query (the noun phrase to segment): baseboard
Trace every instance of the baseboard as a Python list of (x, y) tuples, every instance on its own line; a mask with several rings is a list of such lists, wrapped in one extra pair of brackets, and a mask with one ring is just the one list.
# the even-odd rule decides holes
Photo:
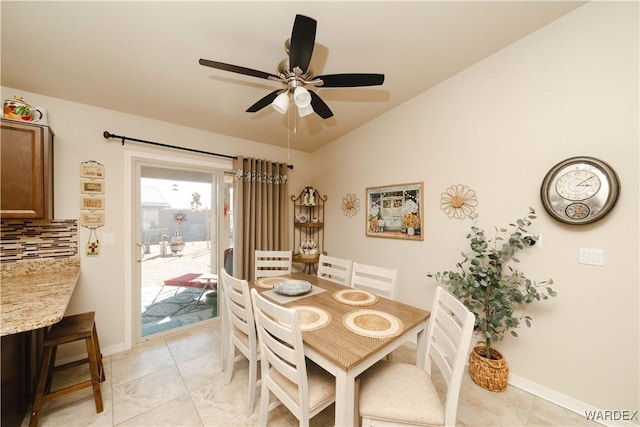
[(616, 420), (613, 418), (623, 418), (621, 413), (612, 413), (612, 411), (605, 411), (554, 390), (531, 381), (523, 377), (510, 373), (508, 384), (518, 388), (566, 409), (576, 413), (586, 418), (586, 414), (591, 414), (596, 416), (594, 421), (606, 426), (611, 427), (617, 426), (624, 427), (636, 427), (639, 425), (622, 419)]
[[(525, 378), (510, 372), (509, 377), (508, 384), (573, 412), (586, 418), (586, 414), (592, 414), (597, 418), (593, 421), (608, 427), (638, 427), (640, 424), (636, 424), (622, 419), (616, 420), (612, 418), (622, 418), (620, 411), (614, 413), (600, 409), (572, 397), (536, 383)], [(415, 346), (417, 343), (417, 336), (410, 340)]]

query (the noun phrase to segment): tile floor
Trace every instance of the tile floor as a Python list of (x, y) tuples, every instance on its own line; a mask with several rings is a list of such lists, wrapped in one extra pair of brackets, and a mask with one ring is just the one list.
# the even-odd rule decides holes
[[(257, 426), (259, 393), (254, 414), (250, 417), (244, 416), (248, 370), (246, 360), (236, 363), (232, 383), (225, 386), (221, 369), (219, 318), (184, 332), (140, 344), (130, 351), (105, 357), (103, 361), (107, 380), (101, 385), (105, 411), (96, 415), (92, 392), (87, 389), (46, 402), (43, 408), (39, 425), (43, 427), (52, 426)], [(473, 383), (469, 376), (465, 375), (461, 393), (457, 419), (460, 426), (599, 426), (589, 422), (582, 416), (566, 410), (512, 386), (500, 393), (485, 391)], [(297, 420), (281, 405), (270, 413), (268, 423), (275, 426), (297, 426)], [(61, 372), (54, 376), (54, 388), (64, 385), (79, 375), (89, 375), (85, 366)], [(311, 426), (332, 426), (334, 409), (333, 405), (311, 420)], [(394, 352), (394, 361), (415, 361), (415, 346), (407, 345)], [(21, 425), (25, 427), (29, 425), (29, 414)]]

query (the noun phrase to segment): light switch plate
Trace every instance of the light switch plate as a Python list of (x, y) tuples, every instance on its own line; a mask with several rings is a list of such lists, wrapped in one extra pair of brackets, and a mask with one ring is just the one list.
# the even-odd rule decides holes
[(101, 236), (100, 241), (100, 243), (102, 247), (106, 247), (115, 246), (116, 244), (116, 234), (114, 233), (105, 233)]
[(586, 248), (580, 248), (579, 257), (579, 263), (589, 265), (594, 265), (603, 266), (603, 258), (604, 254), (602, 249)]

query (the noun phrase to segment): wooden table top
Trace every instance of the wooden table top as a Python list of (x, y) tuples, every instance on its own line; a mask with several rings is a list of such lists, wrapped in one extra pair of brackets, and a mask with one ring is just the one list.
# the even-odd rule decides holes
[[(285, 304), (286, 308), (305, 305), (318, 307), (327, 311), (331, 317), (331, 322), (327, 326), (317, 330), (302, 332), (303, 342), (317, 352), (331, 360), (344, 370), (349, 370), (378, 350), (399, 337), (383, 338), (372, 338), (359, 335), (351, 331), (344, 326), (342, 320), (345, 314), (355, 310), (364, 309), (379, 310), (390, 314), (401, 320), (405, 331), (412, 328), (428, 319), (430, 312), (416, 307), (381, 297), (375, 304), (362, 307), (344, 304), (334, 299), (333, 294), (337, 291), (350, 288), (310, 275), (302, 273), (291, 273), (290, 278), (305, 280), (315, 286), (321, 287), (327, 291), (305, 297)], [(262, 293), (268, 290), (254, 285), (254, 282), (249, 282), (250, 288), (254, 288)]]

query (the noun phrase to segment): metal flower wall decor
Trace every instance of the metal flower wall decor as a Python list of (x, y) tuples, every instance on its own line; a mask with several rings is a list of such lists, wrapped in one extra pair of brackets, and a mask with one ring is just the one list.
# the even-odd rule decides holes
[(353, 217), (359, 212), (360, 206), (360, 201), (357, 196), (353, 193), (347, 193), (343, 198), (341, 204), (341, 208), (345, 216), (349, 217)]
[(457, 184), (449, 187), (445, 192), (441, 194), (441, 208), (449, 218), (462, 219), (473, 213), (478, 203), (476, 199), (476, 194), (474, 190), (470, 189), (467, 185)]

